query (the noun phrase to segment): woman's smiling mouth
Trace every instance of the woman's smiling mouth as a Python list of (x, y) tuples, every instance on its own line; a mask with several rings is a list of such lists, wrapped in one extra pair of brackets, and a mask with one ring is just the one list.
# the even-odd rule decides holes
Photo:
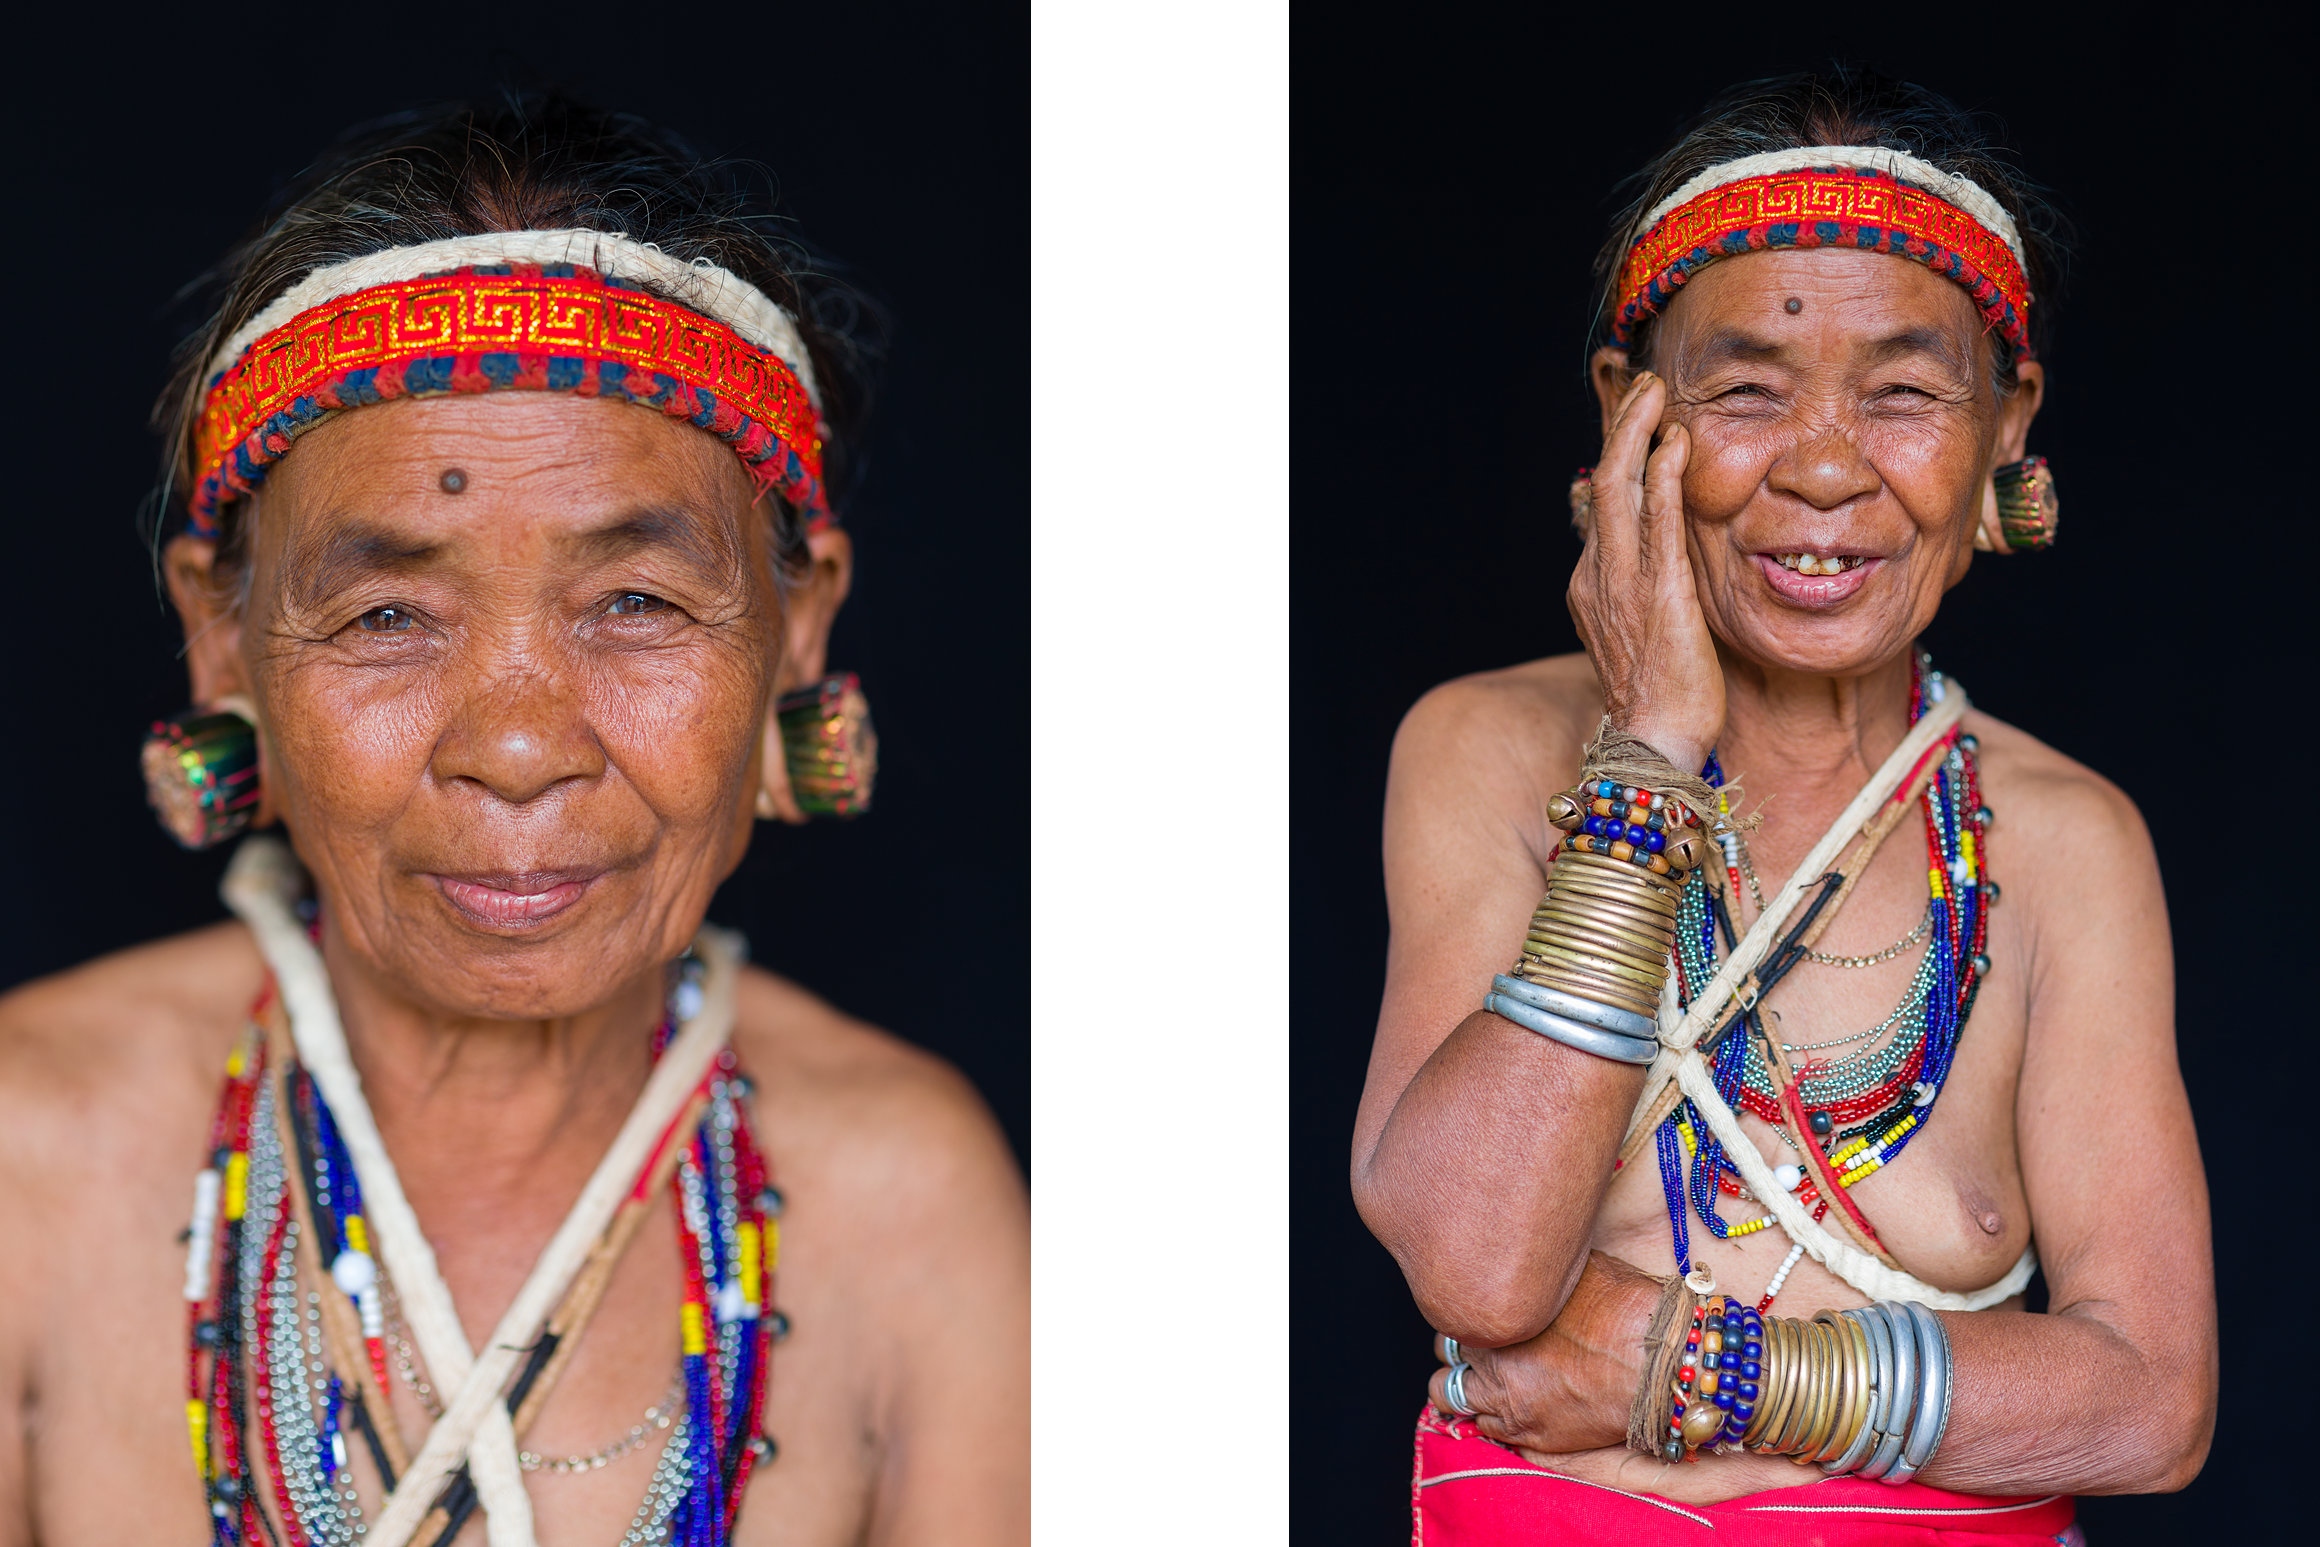
[(1817, 554), (1806, 550), (1751, 555), (1773, 591), (1791, 605), (1813, 609), (1833, 607), (1854, 595), (1883, 560), (1863, 555)]
[(474, 873), (456, 876), (437, 874), (430, 877), (456, 910), (479, 925), (492, 929), (521, 928), (536, 925), (569, 909), (604, 872), (595, 869), (518, 873)]

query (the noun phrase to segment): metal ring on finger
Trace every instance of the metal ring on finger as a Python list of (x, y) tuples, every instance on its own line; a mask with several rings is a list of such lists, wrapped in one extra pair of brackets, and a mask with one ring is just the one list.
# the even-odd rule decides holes
[(1448, 1335), (1441, 1335), (1442, 1356), (1447, 1364), (1455, 1365), (1462, 1362), (1458, 1340)]
[(1467, 1402), (1465, 1391), (1465, 1377), (1472, 1367), (1468, 1362), (1460, 1361), (1452, 1364), (1445, 1380), (1444, 1397), (1454, 1411), (1466, 1418), (1478, 1417), (1478, 1411)]

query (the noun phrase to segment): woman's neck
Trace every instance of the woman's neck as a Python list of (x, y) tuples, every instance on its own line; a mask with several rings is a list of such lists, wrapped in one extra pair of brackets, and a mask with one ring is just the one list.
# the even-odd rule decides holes
[(1908, 733), (1912, 651), (1908, 651), (1858, 677), (1829, 677), (1773, 669), (1723, 653), (1727, 715), (1716, 753), (1727, 777), (1742, 781), (1745, 808), (1764, 810), (1766, 837), (1778, 848), (1810, 845)]
[(414, 1171), (456, 1173), (481, 1196), (547, 1174), (592, 1170), (633, 1105), (652, 1067), (649, 1032), (664, 1013), (665, 980), (654, 968), (584, 1013), (561, 1017), (509, 1020), (453, 1015), (416, 1003), (362, 961), (330, 923), (326, 909), (322, 945), (350, 1050), (380, 1134), (407, 1180), (417, 1182)]

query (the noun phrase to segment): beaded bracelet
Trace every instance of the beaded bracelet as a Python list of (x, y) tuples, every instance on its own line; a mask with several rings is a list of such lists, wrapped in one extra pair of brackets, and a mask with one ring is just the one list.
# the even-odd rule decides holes
[(1742, 1302), (1710, 1293), (1694, 1307), (1668, 1389), (1674, 1401), (1655, 1447), (1661, 1459), (1674, 1464), (1702, 1449), (1740, 1448), (1818, 1465), (1831, 1476), (1855, 1474), (1897, 1485), (1928, 1466), (1946, 1432), (1951, 1390), (1951, 1352), (1945, 1325), (1930, 1310), (1907, 1302), (1882, 1302), (1860, 1310), (1820, 1311), (1808, 1320), (1767, 1316)]
[(1600, 778), (1583, 782), (1549, 801), (1548, 818), (1564, 834), (1550, 863), (1548, 891), (1534, 912), (1520, 958), (1511, 970), (1496, 977), (1484, 1007), (1536, 1033), (1597, 1056), (1633, 1063), (1648, 1063), (1657, 1051), (1657, 1008), (1669, 967), (1680, 887), (1711, 851), (1699, 818), (1681, 799)]

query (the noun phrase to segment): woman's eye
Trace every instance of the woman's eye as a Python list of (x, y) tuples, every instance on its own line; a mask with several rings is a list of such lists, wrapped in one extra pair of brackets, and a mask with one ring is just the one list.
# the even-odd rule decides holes
[(610, 609), (613, 615), (638, 615), (666, 610), (668, 604), (660, 599), (644, 593), (624, 593), (615, 599)]
[(378, 633), (392, 633), (408, 631), (416, 626), (416, 620), (407, 608), (390, 605), (372, 609), (357, 620), (357, 625), (363, 632)]

